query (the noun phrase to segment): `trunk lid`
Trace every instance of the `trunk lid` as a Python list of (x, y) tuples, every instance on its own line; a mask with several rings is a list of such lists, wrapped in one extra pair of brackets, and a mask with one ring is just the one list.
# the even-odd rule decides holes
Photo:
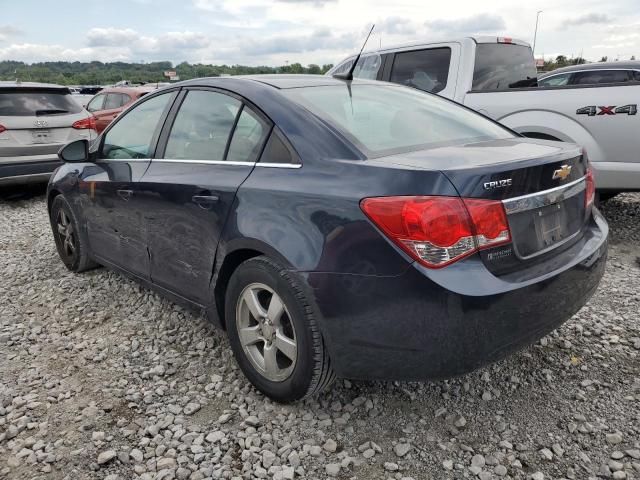
[[(506, 212), (513, 243), (481, 251), (481, 255), (487, 267), (495, 274), (507, 273), (539, 261), (563, 250), (579, 239), (588, 217), (585, 205), (585, 196), (587, 161), (580, 148), (572, 144), (519, 138), (507, 139), (453, 146), (438, 147), (376, 159), (371, 161), (390, 163), (418, 169), (439, 170), (451, 181), (461, 197), (489, 199), (502, 201)], [(413, 194), (429, 194), (429, 192), (407, 192)]]

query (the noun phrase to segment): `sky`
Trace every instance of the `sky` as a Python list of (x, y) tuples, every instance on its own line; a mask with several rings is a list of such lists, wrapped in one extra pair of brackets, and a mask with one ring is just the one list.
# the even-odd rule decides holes
[(451, 1), (415, 0), (125, 0), (0, 0), (0, 60), (20, 60), (28, 63), (53, 60), (150, 62), (160, 60), (214, 64), (275, 65), (298, 62), (304, 65), (334, 63), (359, 49), (372, 23), (377, 24), (368, 47), (388, 46), (419, 40), (447, 40), (469, 35), (493, 35), (514, 37), (532, 43), (537, 11), (541, 10), (535, 54), (547, 58), (562, 54), (569, 57), (581, 55), (590, 60), (598, 60), (603, 56), (623, 60), (633, 55), (640, 59), (640, 10), (638, 0), (543, 0), (529, 1), (499, 0), (455, 0)]

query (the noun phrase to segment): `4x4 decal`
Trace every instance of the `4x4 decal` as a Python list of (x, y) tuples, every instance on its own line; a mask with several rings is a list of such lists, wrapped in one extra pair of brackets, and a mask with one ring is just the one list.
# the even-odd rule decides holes
[(630, 105), (619, 106), (621, 107), (611, 106), (595, 106), (595, 105), (583, 107), (576, 110), (576, 114), (580, 115), (582, 114), (590, 116), (613, 115), (619, 114), (636, 115), (637, 113), (637, 104), (628, 104)]

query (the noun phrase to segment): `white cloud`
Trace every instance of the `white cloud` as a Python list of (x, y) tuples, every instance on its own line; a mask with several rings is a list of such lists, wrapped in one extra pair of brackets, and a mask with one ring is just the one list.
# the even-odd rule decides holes
[(602, 13), (586, 13), (588, 14), (581, 15), (577, 17), (571, 17), (565, 20), (566, 25), (578, 26), (592, 24), (608, 24), (612, 23), (613, 19), (609, 15)]
[[(25, 21), (10, 28), (0, 26), (0, 59), (14, 58), (19, 60), (84, 59), (146, 61), (161, 60), (260, 65), (278, 65), (287, 61), (304, 63), (334, 63), (359, 49), (372, 22), (377, 23), (368, 47), (438, 39), (452, 39), (473, 34), (510, 36), (532, 42), (537, 10), (544, 10), (540, 18), (536, 50), (539, 55), (545, 52), (559, 52), (568, 56), (582, 54), (587, 58), (596, 59), (608, 53), (607, 49), (618, 48), (621, 56), (640, 54), (640, 37), (611, 38), (615, 35), (630, 35), (640, 31), (640, 12), (637, 8), (637, 0), (616, 0), (603, 11), (600, 0), (540, 0), (535, 4), (505, 0), (441, 2), (373, 0), (187, 0), (168, 14), (161, 9), (171, 7), (168, 0), (135, 0), (145, 7), (129, 8), (125, 24), (95, 9), (52, 30), (47, 45), (41, 30), (34, 38), (25, 33), (18, 39), (11, 28), (28, 32), (32, 27), (30, 17), (24, 14)], [(110, 7), (114, 11), (125, 8), (125, 0), (111, 0)], [(597, 25), (597, 28), (579, 28), (580, 25)], [(40, 14), (47, 16), (44, 6)]]
[(487, 32), (498, 33), (503, 31), (508, 27), (505, 21), (500, 15), (492, 14), (483, 13), (462, 18), (447, 20), (430, 20), (424, 23), (430, 31), (441, 36), (449, 36), (453, 37), (481, 33), (489, 33)]

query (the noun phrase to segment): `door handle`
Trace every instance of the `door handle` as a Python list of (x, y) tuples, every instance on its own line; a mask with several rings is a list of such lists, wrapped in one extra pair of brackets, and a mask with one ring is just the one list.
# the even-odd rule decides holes
[(204, 209), (208, 209), (212, 207), (211, 206), (219, 201), (219, 197), (214, 195), (196, 195), (192, 197), (192, 201)]
[(130, 199), (133, 194), (133, 190), (122, 189), (118, 189), (117, 192), (118, 196), (124, 200), (127, 201)]

